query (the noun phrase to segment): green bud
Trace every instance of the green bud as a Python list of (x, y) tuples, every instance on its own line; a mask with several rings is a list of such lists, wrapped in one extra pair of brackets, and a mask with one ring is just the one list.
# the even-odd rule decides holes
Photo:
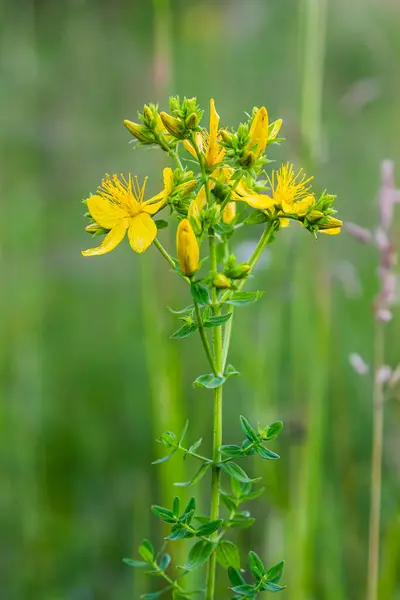
[(220, 135), (224, 143), (230, 146), (232, 145), (233, 137), (233, 135), (228, 131), (224, 129), (221, 129), (220, 131)]
[(247, 263), (240, 263), (240, 264), (228, 270), (225, 270), (226, 275), (233, 279), (241, 279), (245, 278), (248, 274), (250, 270), (250, 265)]
[(197, 113), (193, 112), (186, 118), (185, 124), (187, 128), (187, 129), (194, 130), (197, 128), (199, 120), (198, 117)]
[(151, 109), (148, 105), (144, 105), (144, 106), (143, 114), (145, 118), (150, 124), (154, 117), (154, 115)]
[(171, 135), (179, 139), (183, 139), (184, 138), (180, 121), (174, 117), (165, 112), (161, 112), (160, 115), (162, 121), (165, 127)]
[(241, 158), (240, 163), (243, 167), (248, 167), (252, 166), (255, 162), (256, 161), (256, 157), (254, 153), (252, 151), (244, 150), (244, 151)]
[(174, 433), (170, 432), (166, 432), (161, 435), (160, 440), (160, 441), (163, 445), (167, 447), (171, 447), (175, 445), (176, 437)]
[(217, 273), (213, 280), (213, 286), (219, 289), (226, 289), (231, 287), (231, 283), (227, 277), (222, 273)]
[(145, 126), (132, 122), (128, 120), (124, 120), (124, 125), (133, 136), (139, 141), (146, 144), (153, 143), (155, 139), (153, 133), (146, 128)]

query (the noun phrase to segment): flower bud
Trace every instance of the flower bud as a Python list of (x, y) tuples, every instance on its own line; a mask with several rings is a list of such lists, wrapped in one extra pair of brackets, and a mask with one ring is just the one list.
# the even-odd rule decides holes
[(88, 233), (95, 235), (100, 235), (108, 233), (109, 230), (102, 227), (97, 223), (92, 223), (88, 225), (87, 225), (85, 229)]
[(154, 116), (152, 111), (148, 105), (144, 105), (143, 114), (146, 119), (150, 122), (153, 120), (153, 116)]
[(228, 145), (230, 146), (232, 144), (233, 136), (230, 132), (224, 129), (221, 129), (220, 132), (219, 132), (223, 142)]
[(255, 154), (251, 151), (245, 150), (242, 155), (241, 160), (241, 165), (245, 167), (249, 167), (253, 165), (256, 159), (256, 158)]
[(187, 129), (194, 130), (197, 128), (198, 124), (198, 117), (197, 113), (193, 112), (186, 118), (185, 123)]
[(147, 128), (142, 125), (132, 122), (128, 120), (124, 120), (124, 125), (133, 136), (137, 138), (137, 140), (143, 143), (154, 143), (154, 135)]
[(200, 215), (200, 210), (196, 199), (192, 199), (189, 205), (188, 213), (188, 217), (191, 223), (196, 234), (200, 235), (202, 231), (202, 227)]
[(324, 223), (318, 224), (319, 229), (324, 229), (339, 228), (343, 225), (342, 221), (333, 217), (329, 217), (329, 221), (328, 223)]
[(176, 437), (174, 433), (170, 432), (166, 432), (161, 435), (160, 439), (160, 443), (167, 447), (171, 447), (175, 445)]
[(173, 117), (165, 112), (161, 112), (160, 115), (162, 121), (165, 127), (171, 135), (179, 139), (183, 139), (182, 130), (179, 120)]
[(219, 221), (220, 215), (220, 207), (217, 203), (207, 207), (204, 212), (203, 217), (204, 221), (207, 225), (207, 227), (211, 226), (215, 224)]
[(184, 196), (189, 194), (196, 188), (197, 184), (197, 179), (193, 179), (182, 183), (175, 188), (174, 193), (178, 193), (184, 195)]
[(185, 275), (190, 277), (197, 271), (199, 263), (199, 248), (197, 239), (189, 220), (186, 218), (181, 220), (178, 226), (177, 232), (176, 243), (178, 259), (181, 270)]
[(324, 217), (325, 216), (324, 213), (318, 210), (312, 209), (307, 215), (307, 220), (310, 222), (314, 222)]
[(226, 289), (231, 287), (231, 283), (227, 277), (222, 273), (217, 273), (214, 278), (213, 281), (213, 286), (219, 289)]
[(242, 279), (246, 277), (250, 270), (250, 265), (247, 263), (240, 263), (240, 264), (231, 268), (227, 273), (231, 279)]
[(234, 202), (228, 202), (223, 211), (223, 216), (222, 214), (223, 221), (224, 223), (229, 224), (233, 222), (236, 216), (236, 202), (232, 201)]

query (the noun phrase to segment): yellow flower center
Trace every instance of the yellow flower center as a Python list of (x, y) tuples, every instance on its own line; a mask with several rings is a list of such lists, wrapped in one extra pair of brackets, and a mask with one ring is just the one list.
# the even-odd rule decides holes
[(138, 177), (129, 175), (128, 180), (121, 174), (119, 178), (116, 174), (111, 176), (107, 174), (98, 189), (98, 194), (113, 204), (126, 210), (132, 218), (141, 212), (140, 204), (143, 202), (145, 189), (148, 177), (145, 178), (142, 186), (140, 188)]
[(310, 187), (308, 184), (312, 179), (312, 177), (308, 178), (303, 174), (302, 169), (297, 173), (294, 172), (293, 165), (287, 163), (286, 165), (282, 165), (281, 170), (273, 172), (272, 177), (269, 181), (273, 198), (276, 204), (282, 206), (285, 212), (289, 212), (290, 207), (296, 202), (299, 201), (308, 194)]

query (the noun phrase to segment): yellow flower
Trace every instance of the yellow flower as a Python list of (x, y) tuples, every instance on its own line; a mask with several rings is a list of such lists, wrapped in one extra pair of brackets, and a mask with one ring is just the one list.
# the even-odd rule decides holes
[(114, 249), (123, 239), (127, 230), (130, 244), (134, 251), (141, 253), (150, 246), (157, 234), (157, 228), (151, 216), (160, 210), (166, 203), (172, 188), (173, 171), (169, 168), (165, 168), (163, 173), (164, 179), (164, 190), (149, 200), (144, 201), (144, 194), (147, 177), (140, 189), (137, 178), (128, 177), (128, 181), (122, 176), (120, 180), (117, 175), (111, 176), (107, 175), (98, 189), (97, 194), (88, 198), (87, 203), (88, 209), (95, 222), (102, 227), (110, 230), (99, 246), (82, 252), (83, 256), (102, 255)]
[(271, 124), (271, 130), (269, 133), (268, 137), (268, 141), (270, 141), (274, 140), (277, 136), (280, 130), (282, 123), (282, 119), (279, 119), (277, 120)]
[(272, 173), (272, 178), (268, 178), (271, 189), (273, 203), (281, 207), (283, 212), (297, 215), (304, 216), (307, 212), (315, 203), (315, 199), (314, 195), (309, 193), (310, 186), (308, 184), (312, 178), (307, 179), (301, 169), (296, 175), (292, 164), (288, 163)]
[(243, 201), (252, 207), (259, 210), (264, 210), (274, 208), (275, 200), (269, 196), (264, 194), (260, 194), (250, 189), (247, 184), (241, 181), (232, 192), (232, 198), (237, 201)]
[(320, 228), (319, 233), (323, 233), (329, 235), (336, 235), (340, 233), (341, 232), (341, 228), (340, 227), (337, 227), (333, 228), (325, 229), (321, 229)]
[(189, 221), (186, 217), (185, 219), (181, 220), (178, 226), (176, 240), (177, 254), (180, 267), (183, 273), (187, 276), (192, 276), (198, 268), (199, 262), (199, 248), (196, 236)]
[[(214, 99), (210, 99), (210, 113), (209, 132), (205, 131), (195, 133), (195, 140), (197, 147), (202, 154), (204, 154), (206, 164), (211, 167), (221, 162), (225, 154), (225, 149), (220, 145), (219, 141), (221, 138), (218, 127), (220, 118), (217, 112), (216, 112)], [(184, 140), (184, 145), (188, 152), (197, 159), (197, 155), (194, 147), (188, 140)]]
[(223, 211), (222, 218), (223, 218), (223, 222), (229, 224), (235, 219), (236, 215), (236, 202), (232, 201), (228, 202)]
[(319, 232), (329, 235), (336, 235), (340, 233), (341, 231), (341, 225), (342, 227), (343, 223), (341, 220), (334, 217), (329, 217), (329, 222), (325, 224), (319, 224)]
[(254, 155), (258, 158), (265, 150), (268, 140), (268, 113), (266, 107), (264, 106), (258, 109), (254, 117), (250, 128), (249, 135), (250, 140), (247, 146), (248, 149), (253, 151)]

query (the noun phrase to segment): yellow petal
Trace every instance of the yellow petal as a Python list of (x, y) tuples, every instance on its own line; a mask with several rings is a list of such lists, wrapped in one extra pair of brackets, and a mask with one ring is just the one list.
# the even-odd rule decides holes
[(210, 99), (210, 120), (209, 131), (208, 146), (206, 154), (206, 161), (209, 166), (216, 164), (218, 156), (220, 153), (220, 146), (217, 139), (218, 135), (218, 129), (220, 117), (216, 111), (214, 99)]
[(157, 233), (157, 228), (152, 218), (145, 212), (141, 212), (131, 220), (128, 232), (129, 241), (132, 248), (135, 252), (141, 253), (149, 247), (155, 238)]
[(340, 233), (341, 232), (341, 228), (339, 227), (335, 227), (333, 228), (325, 229), (321, 229), (320, 228), (319, 233), (321, 233), (329, 235), (336, 235)]
[(255, 153), (258, 158), (264, 151), (266, 147), (268, 139), (268, 113), (266, 107), (262, 106), (257, 112), (253, 120), (249, 133), (250, 142), (248, 146), (250, 148), (257, 144), (257, 148)]
[(229, 224), (233, 222), (236, 216), (236, 202), (228, 202), (223, 211), (223, 216), (222, 214), (223, 222)]
[(193, 157), (197, 159), (197, 155), (195, 150), (192, 145), (188, 140), (185, 140), (184, 139), (183, 144), (185, 148)]
[(282, 123), (282, 119), (278, 119), (273, 123), (271, 127), (271, 131), (269, 134), (269, 140), (272, 140), (276, 138), (280, 130)]
[(89, 256), (102, 255), (107, 253), (111, 251), (122, 241), (124, 237), (129, 224), (129, 219), (123, 219), (118, 222), (105, 237), (102, 242), (98, 247), (82, 251), (82, 256)]
[(309, 195), (304, 198), (294, 203), (289, 205), (289, 211), (284, 208), (285, 212), (296, 214), (300, 216), (305, 216), (308, 211), (315, 203), (315, 198), (313, 195)]
[(195, 201), (200, 212), (203, 209), (207, 202), (206, 198), (206, 194), (204, 184), (196, 196)]
[(281, 218), (279, 219), (280, 223), (280, 226), (283, 227), (288, 227), (290, 224), (290, 220), (287, 218)]
[(160, 210), (165, 204), (167, 200), (167, 196), (164, 190), (158, 194), (150, 199), (142, 203), (142, 210), (149, 214), (154, 214)]
[(127, 209), (119, 204), (112, 202), (100, 195), (94, 195), (89, 197), (87, 201), (88, 210), (95, 221), (102, 227), (106, 229), (111, 229), (122, 219), (126, 218), (128, 215)]
[(259, 194), (249, 189), (245, 183), (240, 182), (232, 193), (232, 198), (239, 201), (243, 201), (252, 207), (261, 210), (273, 208), (275, 204), (274, 200), (269, 196), (263, 194)]
[(168, 167), (163, 170), (163, 172), (164, 190), (167, 196), (171, 193), (173, 186), (173, 172), (171, 168)]
[(197, 239), (189, 220), (187, 218), (180, 221), (177, 229), (176, 240), (177, 254), (180, 267), (183, 273), (188, 276), (192, 276), (198, 268), (199, 260), (199, 247)]

